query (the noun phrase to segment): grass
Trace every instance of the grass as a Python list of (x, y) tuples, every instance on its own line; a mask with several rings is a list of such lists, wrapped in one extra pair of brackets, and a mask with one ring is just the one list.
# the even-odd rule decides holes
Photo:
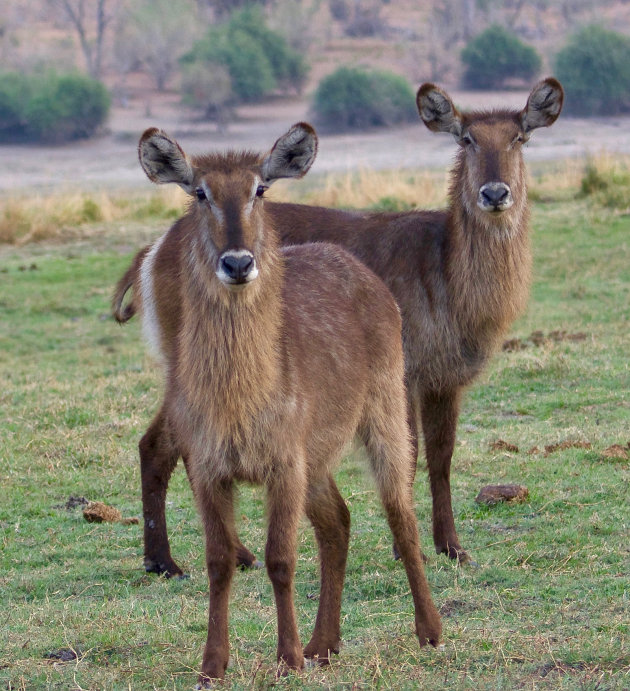
[[(359, 451), (343, 460), (337, 479), (352, 514), (352, 536), (342, 615), (343, 649), (331, 666), (275, 680), (275, 608), (265, 571), (237, 573), (232, 594), (229, 688), (528, 689), (626, 689), (630, 687), (628, 459), (607, 454), (608, 447), (629, 444), (630, 216), (621, 208), (582, 192), (583, 167), (571, 184), (534, 172), (534, 225), (535, 273), (529, 310), (512, 328), (513, 349), (498, 353), (484, 377), (468, 392), (462, 414), (454, 463), (453, 491), (459, 535), (480, 566), (459, 568), (431, 551), (429, 494), (422, 471), (416, 484), (417, 513), (428, 561), (427, 575), (444, 623), (444, 649), (420, 650), (414, 637), (411, 600), (402, 567), (391, 559), (389, 534)], [(0, 414), (3, 419), (0, 452), (0, 689), (188, 689), (194, 685), (207, 625), (207, 590), (200, 525), (183, 469), (175, 471), (169, 493), (168, 520), (174, 555), (191, 573), (189, 580), (168, 581), (143, 573), (141, 526), (85, 523), (80, 508), (65, 508), (70, 496), (106, 501), (128, 515), (141, 515), (136, 444), (160, 401), (159, 377), (143, 350), (137, 320), (120, 329), (108, 316), (109, 293), (135, 250), (169, 223), (161, 214), (68, 223), (68, 234), (51, 234), (46, 242), (0, 247)], [(302, 636), (308, 638), (317, 609), (318, 569), (312, 532), (305, 522), (301, 533), (295, 598)], [(261, 489), (244, 487), (238, 510), (243, 541), (261, 555), (264, 543), (264, 509)], [(529, 499), (523, 504), (479, 505), (474, 499), (482, 485), (514, 481), (529, 487)], [(516, 445), (518, 451), (492, 448), (497, 439)], [(544, 447), (563, 442), (565, 447), (546, 452)]]

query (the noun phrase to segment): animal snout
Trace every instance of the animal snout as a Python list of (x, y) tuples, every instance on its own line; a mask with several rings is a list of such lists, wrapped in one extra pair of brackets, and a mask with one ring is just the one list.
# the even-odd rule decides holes
[(227, 285), (241, 285), (250, 282), (256, 278), (258, 274), (255, 258), (252, 253), (246, 250), (238, 250), (224, 252), (219, 259), (219, 267), (217, 273), (220, 280)]
[(509, 209), (513, 204), (513, 200), (510, 188), (507, 184), (500, 182), (491, 182), (484, 185), (480, 188), (477, 203), (480, 208), (485, 211), (503, 211)]

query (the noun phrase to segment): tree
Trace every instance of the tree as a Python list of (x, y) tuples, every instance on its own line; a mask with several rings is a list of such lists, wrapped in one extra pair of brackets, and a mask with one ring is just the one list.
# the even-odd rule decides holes
[(82, 52), (85, 60), (88, 73), (95, 79), (100, 79), (102, 74), (104, 38), (107, 28), (115, 16), (117, 4), (114, 0), (49, 0), (52, 4), (62, 9), (70, 21), (78, 36)]
[(212, 71), (218, 64), (228, 69), (231, 82), (232, 93), (238, 102), (256, 102), (276, 88), (301, 90), (308, 68), (302, 56), (290, 48), (286, 40), (278, 33), (267, 28), (262, 10), (252, 6), (234, 13), (228, 22), (210, 27), (205, 36), (194, 44), (189, 52), (182, 57), (182, 65), (190, 65), (197, 62)]
[(196, 17), (197, 8), (194, 0), (139, 0), (129, 4), (120, 17), (120, 26), (116, 39), (117, 47), (122, 53), (125, 63), (141, 62), (145, 71), (151, 75), (159, 91), (164, 91), (168, 81), (177, 67), (181, 56), (196, 38), (198, 33)]

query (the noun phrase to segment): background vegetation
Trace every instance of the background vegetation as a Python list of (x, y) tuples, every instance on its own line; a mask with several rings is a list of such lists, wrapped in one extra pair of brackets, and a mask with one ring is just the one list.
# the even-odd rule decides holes
[[(237, 105), (281, 96), (286, 102), (303, 96), (309, 100), (321, 82), (342, 65), (349, 68), (392, 72), (415, 86), (424, 81), (436, 81), (448, 87), (498, 88), (522, 86), (540, 74), (558, 70), (567, 83), (567, 110), (581, 115), (627, 113), (630, 94), (627, 71), (630, 6), (617, 0), (539, 0), (432, 0), (428, 2), (374, 0), (205, 0), (36, 0), (26, 3), (0, 0), (0, 62), (7, 71), (36, 76), (52, 68), (60, 74), (79, 71), (107, 85), (117, 109), (132, 105), (157, 112), (158, 104), (175, 102), (170, 95), (180, 95), (182, 105), (194, 109), (183, 117), (216, 120), (222, 128), (238, 114)], [(577, 32), (595, 21), (601, 26)], [(6, 138), (16, 130), (3, 128)]]
[(555, 61), (556, 75), (563, 84), (566, 91), (566, 112), (576, 115), (611, 115), (630, 112), (630, 38), (619, 33), (607, 30), (597, 25), (591, 25), (582, 29), (571, 36), (565, 47), (557, 54)]
[[(533, 172), (535, 274), (530, 308), (511, 331), (509, 342), (466, 398), (455, 455), (453, 485), (456, 516), (462, 540), (480, 566), (462, 569), (431, 552), (427, 479), (420, 471), (416, 488), (417, 512), (428, 560), (427, 575), (444, 620), (444, 649), (420, 651), (412, 631), (411, 600), (401, 565), (392, 561), (389, 534), (358, 451), (344, 459), (337, 479), (352, 513), (351, 550), (342, 612), (343, 649), (329, 669), (313, 669), (275, 681), (275, 611), (265, 571), (238, 573), (233, 587), (230, 628), (233, 650), (227, 677), (230, 688), (359, 688), (621, 690), (630, 686), (628, 567), (628, 390), (627, 336), (630, 319), (630, 262), (627, 161), (592, 159), (585, 170), (577, 164), (548, 164)], [(0, 417), (0, 486), (0, 684), (4, 688), (188, 689), (194, 684), (207, 624), (207, 589), (200, 526), (183, 469), (174, 472), (167, 510), (174, 552), (192, 578), (168, 582), (142, 572), (141, 526), (85, 523), (77, 497), (107, 501), (127, 515), (140, 515), (137, 441), (159, 403), (159, 377), (143, 350), (137, 320), (122, 329), (109, 318), (109, 294), (134, 251), (160, 232), (180, 201), (159, 196), (136, 200), (82, 197), (97, 218), (67, 222), (65, 234), (41, 229), (42, 242), (0, 247)], [(414, 206), (413, 185), (433, 203), (444, 199), (444, 177), (423, 172), (393, 175), (379, 174), (375, 183), (367, 172), (344, 180), (315, 180), (306, 193), (313, 202), (326, 201), (330, 188), (352, 192), (358, 205), (400, 203)], [(311, 529), (305, 523), (301, 532), (296, 590), (300, 629), (305, 639), (311, 630), (317, 605), (318, 567)], [(263, 496), (259, 489), (242, 489), (239, 510), (241, 537), (260, 555), (264, 544)], [(497, 481), (527, 484), (530, 494), (526, 503), (485, 507), (473, 501), (481, 486)]]
[(101, 82), (80, 74), (58, 74), (49, 71), (43, 74), (28, 76), (16, 73), (0, 73), (0, 142), (33, 140), (58, 143), (88, 137), (94, 134), (107, 118), (110, 104), (109, 94)]
[(414, 92), (408, 82), (398, 75), (382, 71), (367, 71), (357, 68), (341, 67), (321, 81), (316, 90), (313, 99), (313, 112), (315, 123), (320, 129), (339, 131), (397, 124), (401, 122), (415, 121), (417, 117)]
[(526, 44), (511, 32), (498, 25), (493, 25), (485, 30), (468, 43), (461, 53), (462, 62), (465, 68), (463, 79), (464, 85), (476, 89), (497, 89), (503, 87), (509, 79), (519, 79), (528, 82), (538, 74), (542, 65), (541, 59), (533, 47)]
[[(191, 51), (182, 57), (182, 63), (187, 66), (200, 65), (210, 73), (220, 66), (227, 68), (231, 82), (231, 92), (238, 101), (245, 102), (257, 101), (277, 89), (293, 89), (300, 91), (307, 74), (307, 67), (302, 55), (290, 48), (286, 40), (279, 34), (266, 26), (264, 16), (258, 8), (250, 7), (234, 13), (226, 23), (210, 28), (204, 38), (195, 43)], [(195, 93), (188, 90), (187, 95), (191, 98)]]

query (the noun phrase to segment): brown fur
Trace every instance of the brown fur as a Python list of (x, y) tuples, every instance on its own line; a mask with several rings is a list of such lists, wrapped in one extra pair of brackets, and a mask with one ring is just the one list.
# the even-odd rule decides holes
[[(206, 157), (188, 162), (181, 150), (167, 147), (167, 158), (150, 149), (158, 130), (145, 134), (148, 163), (140, 156), (149, 175), (158, 182), (174, 181), (191, 190), (206, 185), (213, 202), (194, 202), (186, 215), (170, 229), (154, 254), (145, 252), (119, 282), (113, 308), (120, 312), (126, 286), (143, 271), (143, 261), (152, 261), (153, 293), (144, 284), (132, 302), (148, 321), (152, 320), (150, 302), (155, 306), (166, 373), (166, 387), (163, 406), (140, 444), (146, 544), (154, 538), (167, 549), (146, 555), (148, 567), (174, 574), (179, 572), (168, 551), (163, 511), (166, 485), (179, 453), (183, 455), (205, 527), (210, 594), (209, 624), (200, 680), (223, 677), (228, 660), (227, 610), (231, 579), (241, 547), (234, 525), (232, 487), (237, 479), (266, 485), (269, 518), (266, 565), (274, 590), (278, 614), (278, 660), (281, 667), (302, 668), (304, 655), (326, 662), (340, 644), (340, 607), (349, 535), (349, 515), (331, 474), (345, 444), (356, 434), (364, 441), (392, 532), (400, 548), (414, 600), (416, 629), (421, 644), (438, 642), (441, 626), (424, 575), (408, 478), (411, 450), (405, 419), (404, 368), (398, 309), (389, 291), (373, 273), (341, 248), (326, 244), (279, 249), (277, 233), (261, 199), (254, 198), (250, 214), (245, 213), (254, 177), (269, 173), (268, 158)], [(321, 595), (315, 630), (304, 652), (298, 637), (293, 599), (298, 520), (304, 509), (315, 528), (321, 559)], [(225, 252), (250, 250), (259, 273), (256, 279), (236, 287), (222, 280), (218, 267)], [(295, 159), (285, 169), (295, 171)]]
[[(562, 107), (562, 90), (557, 80), (547, 79), (535, 86), (523, 112), (506, 110), (460, 114), (440, 88), (423, 84), (418, 93), (418, 108), (429, 129), (449, 132), (457, 138), (461, 148), (451, 175), (449, 207), (443, 210), (400, 213), (360, 213), (289, 204), (267, 203), (267, 210), (285, 245), (317, 241), (333, 242), (348, 249), (384, 280), (396, 299), (402, 314), (409, 423), (417, 458), (418, 426), (422, 427), (433, 502), (433, 534), (436, 551), (465, 561), (468, 557), (456, 533), (451, 500), (450, 470), (462, 392), (485, 366), (510, 324), (526, 305), (531, 272), (526, 172), (519, 139), (526, 140), (533, 128), (552, 125)], [(181, 570), (170, 556), (162, 498), (151, 505), (144, 503), (145, 515), (157, 528), (145, 538), (145, 562), (150, 570), (180, 574)], [(492, 214), (477, 207), (479, 186), (499, 179), (509, 184), (514, 203), (510, 209)], [(179, 451), (170, 446), (162, 461), (154, 460), (164, 491)], [(147, 434), (147, 442), (159, 449), (171, 433), (157, 421)], [(251, 565), (256, 558), (239, 543), (238, 563)], [(474, 145), (467, 143), (467, 136), (474, 137)], [(415, 477), (415, 459), (410, 474)]]

